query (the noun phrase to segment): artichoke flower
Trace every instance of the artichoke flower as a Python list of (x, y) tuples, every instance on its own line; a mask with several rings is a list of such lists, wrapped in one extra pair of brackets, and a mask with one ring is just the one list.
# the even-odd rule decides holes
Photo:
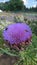
[(9, 44), (11, 48), (14, 47), (18, 49), (21, 49), (21, 47), (25, 47), (25, 45), (29, 45), (32, 39), (32, 32), (29, 26), (30, 25), (28, 25), (25, 23), (13, 23), (15, 24), (11, 24), (6, 27), (3, 31), (3, 38), (6, 42), (7, 40), (6, 45), (8, 42), (8, 46)]

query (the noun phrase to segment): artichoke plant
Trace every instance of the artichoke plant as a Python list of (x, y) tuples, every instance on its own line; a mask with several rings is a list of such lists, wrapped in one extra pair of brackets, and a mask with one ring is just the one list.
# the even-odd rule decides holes
[[(6, 46), (5, 44), (4, 48), (0, 48), (0, 52), (2, 53), (6, 53), (7, 55), (19, 57), (18, 63), (17, 61), (15, 64), (16, 65), (37, 65), (37, 60), (36, 62), (35, 56), (37, 52), (36, 53), (37, 49), (37, 48), (33, 48), (35, 47), (31, 44), (32, 42), (32, 32), (30, 27), (28, 27), (30, 26), (24, 23), (13, 23), (15, 24), (11, 24), (4, 29), (2, 35), (3, 35), (3, 39), (4, 39)], [(35, 54), (34, 52), (35, 50)]]

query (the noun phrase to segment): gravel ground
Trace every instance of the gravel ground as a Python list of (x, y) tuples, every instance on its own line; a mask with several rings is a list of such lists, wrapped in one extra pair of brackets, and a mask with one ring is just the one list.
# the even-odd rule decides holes
[(7, 55), (1, 55), (0, 60), (0, 65), (14, 65), (19, 59), (16, 57), (11, 57)]

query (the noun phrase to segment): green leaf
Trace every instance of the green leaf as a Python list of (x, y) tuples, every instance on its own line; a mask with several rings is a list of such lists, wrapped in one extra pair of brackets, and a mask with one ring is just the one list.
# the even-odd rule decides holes
[(8, 52), (8, 50), (0, 48), (0, 51), (1, 49), (2, 53), (6, 53), (8, 55), (12, 56), (16, 56), (18, 55)]

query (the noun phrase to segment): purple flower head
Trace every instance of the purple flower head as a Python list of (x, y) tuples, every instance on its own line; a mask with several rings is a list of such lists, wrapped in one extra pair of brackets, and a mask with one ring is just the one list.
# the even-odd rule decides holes
[(27, 24), (23, 23), (16, 23), (9, 25), (3, 32), (3, 36), (4, 40), (8, 40), (10, 43), (11, 44), (17, 44), (21, 42), (24, 42), (32, 36), (32, 32), (30, 28)]

